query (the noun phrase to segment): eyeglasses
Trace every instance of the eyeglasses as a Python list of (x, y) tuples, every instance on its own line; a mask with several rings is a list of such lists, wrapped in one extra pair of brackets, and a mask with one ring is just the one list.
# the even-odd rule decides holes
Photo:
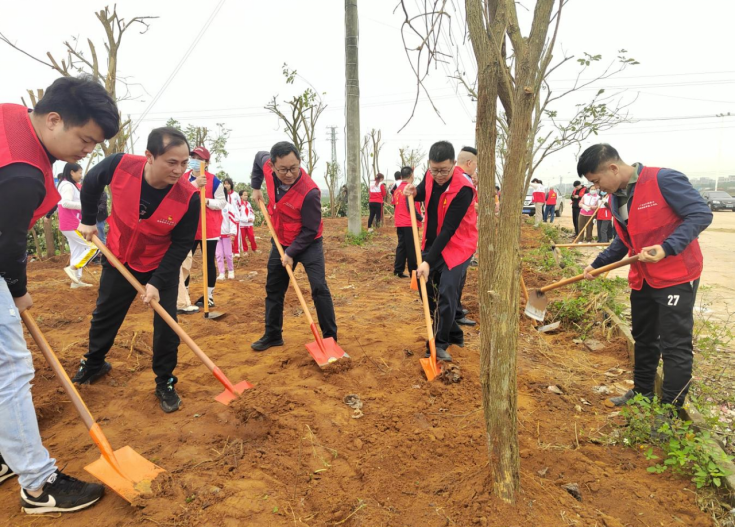
[(285, 174), (290, 173), (293, 175), (297, 175), (300, 171), (300, 167), (299, 165), (288, 168), (279, 168), (275, 169), (275, 172), (280, 175), (287, 175)]
[(442, 176), (446, 176), (450, 174), (453, 170), (453, 168), (446, 168), (439, 170), (431, 169), (430, 167), (429, 172), (434, 176), (438, 176), (438, 175)]

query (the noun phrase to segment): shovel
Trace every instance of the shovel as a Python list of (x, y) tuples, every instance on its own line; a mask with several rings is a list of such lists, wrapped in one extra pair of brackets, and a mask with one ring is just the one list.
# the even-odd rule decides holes
[(577, 243), (557, 244), (553, 244), (552, 247), (553, 249), (558, 248), (575, 248), (598, 247), (605, 247), (611, 244), (609, 242), (599, 242), (595, 243)]
[[(428, 380), (432, 382), (441, 372), (441, 368), (437, 360), (435, 340), (432, 324), (432, 319), (429, 308), (426, 277), (422, 276), (420, 281), (422, 302), (427, 332), (428, 343), (430, 351), (430, 358), (420, 358), (420, 363)], [(422, 261), (414, 201), (414, 196), (408, 196), (409, 206), (416, 257), (417, 265), (419, 265)]]
[[(341, 358), (350, 358), (332, 337), (323, 338), (318, 330), (297, 282), (294, 275), (291, 266), (285, 266), (298, 298), (309, 323), (315, 342), (305, 344), (307, 350), (320, 367), (324, 367), (331, 363), (335, 362)], [(276, 234), (264, 202), (262, 200), (258, 200), (259, 205), (269, 229), (272, 238), (282, 258), (285, 254)]]
[[(234, 385), (214, 363), (157, 301), (153, 300), (149, 303), (156, 312), (174, 331), (206, 366), (220, 383), (224, 386), (225, 390), (214, 399), (221, 403), (227, 405), (245, 390), (253, 387), (249, 382), (243, 381)], [(93, 241), (108, 260), (128, 281), (140, 294), (145, 294), (145, 288), (95, 235)]]
[[(576, 276), (562, 280), (535, 290), (530, 291), (525, 310), (525, 314), (531, 318), (543, 323), (547, 305), (549, 301), (545, 294), (548, 291), (583, 280), (585, 274), (581, 274)], [(597, 276), (638, 261), (640, 256), (636, 255), (608, 265), (601, 267), (590, 272), (590, 276)], [(657, 252), (651, 249), (650, 254), (653, 255)]]
[[(203, 266), (203, 291), (204, 289), (203, 299), (204, 319), (215, 319), (225, 315), (224, 313), (214, 311), (210, 313), (209, 308), (208, 277), (208, 270), (206, 224), (206, 213), (207, 209), (206, 204), (205, 187), (201, 187), (200, 192), (201, 226), (202, 238), (201, 242)], [(205, 163), (200, 160), (200, 174), (205, 174)]]
[(74, 386), (39, 328), (27, 310), (21, 313), (21, 317), (31, 335), (62, 385), (101, 453), (100, 459), (85, 467), (87, 471), (101, 481), (124, 499), (130, 503), (143, 492), (150, 492), (152, 480), (165, 470), (144, 458), (129, 446), (114, 451)]

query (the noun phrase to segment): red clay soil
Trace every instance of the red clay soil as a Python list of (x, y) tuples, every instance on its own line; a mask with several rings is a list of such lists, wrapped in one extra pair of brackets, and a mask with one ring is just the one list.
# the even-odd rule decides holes
[[(132, 506), (110, 491), (99, 504), (85, 511), (54, 518), (53, 526), (91, 526), (396, 525), (426, 526), (463, 525), (523, 526), (710, 526), (709, 517), (697, 508), (693, 485), (685, 480), (646, 473), (647, 462), (639, 452), (607, 441), (616, 419), (592, 387), (606, 384), (614, 393), (627, 389), (628, 361), (623, 341), (613, 340), (597, 353), (573, 342), (574, 334), (539, 335), (526, 318), (522, 322), (518, 367), (521, 488), (515, 505), (506, 505), (493, 495), (480, 398), (478, 328), (466, 329), (466, 347), (450, 349), (462, 378), (456, 383), (426, 382), (418, 360), (423, 354), (425, 333), (420, 301), (408, 283), (391, 275), (395, 234), (386, 226), (364, 247), (344, 244), (345, 220), (327, 220), (325, 234), (327, 273), (336, 308), (340, 344), (352, 358), (321, 371), (303, 347), (312, 337), (293, 291), (286, 295), (284, 346), (255, 354), (248, 345), (263, 334), (265, 266), (268, 246), (266, 229), (256, 229), (263, 252), (238, 261), (237, 280), (217, 283), (217, 309), (228, 313), (227, 318), (207, 321), (200, 316), (180, 317), (182, 325), (234, 382), (248, 380), (256, 387), (228, 407), (213, 401), (222, 388), (184, 344), (180, 347), (177, 388), (184, 402), (180, 411), (166, 416), (157, 405), (151, 368), (152, 314), (136, 302), (122, 327), (108, 358), (114, 370), (97, 384), (79, 389), (115, 449), (128, 445), (169, 472), (154, 483), (154, 493)], [(89, 321), (96, 301), (96, 288), (70, 290), (62, 261), (31, 263), (28, 278), (35, 305), (32, 312), (70, 375), (86, 349)], [(83, 467), (100, 457), (84, 427), (38, 350), (30, 343), (37, 371), (33, 392), (44, 443), (69, 474), (90, 479)], [(0, 525), (51, 525), (20, 512), (17, 481), (11, 479), (0, 487)], [(476, 269), (469, 270), (465, 298), (471, 318), (478, 318)], [(355, 393), (364, 404), (358, 413), (342, 401)], [(580, 502), (562, 488), (565, 484), (578, 484)], [(305, 273), (300, 268), (297, 275), (311, 305)], [(562, 396), (548, 391), (549, 385), (559, 386)]]

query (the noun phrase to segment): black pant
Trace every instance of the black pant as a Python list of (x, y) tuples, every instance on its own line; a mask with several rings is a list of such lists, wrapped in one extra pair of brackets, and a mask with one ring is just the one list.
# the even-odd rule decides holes
[(394, 274), (399, 274), (404, 272), (405, 266), (410, 274), (417, 269), (416, 252), (412, 230), (412, 227), (396, 227), (398, 240), (394, 265)]
[(640, 291), (632, 290), (630, 295), (632, 323), (632, 334), (635, 340), (634, 391), (644, 394), (653, 394), (656, 370), (661, 356), (664, 367), (662, 402), (682, 406), (688, 391), (688, 384), (691, 380), (693, 360), (693, 310), (699, 279), (692, 283), (688, 282), (679, 285), (658, 289), (652, 288), (645, 281)]
[(428, 284), (428, 296), (430, 312), (432, 314), (435, 333), (435, 343), (437, 348), (447, 349), (451, 342), (456, 343), (463, 342), (464, 335), (456, 320), (456, 315), (461, 283), (471, 259), (468, 260), (450, 270), (443, 259), (431, 269)]
[[(90, 368), (95, 369), (102, 366), (120, 328), (133, 301), (137, 300), (138, 294), (136, 290), (123, 276), (119, 271), (108, 263), (103, 256), (103, 266), (100, 279), (98, 299), (92, 318), (89, 334), (89, 350), (85, 357)], [(152, 368), (156, 376), (156, 385), (162, 385), (170, 381), (177, 382), (173, 372), (177, 364), (177, 354), (180, 341), (178, 336), (158, 314), (154, 314), (153, 325), (153, 351)], [(178, 289), (178, 282), (174, 282), (159, 291), (161, 306), (176, 320), (176, 304)], [(135, 278), (145, 286), (155, 271), (143, 273), (128, 268)]]
[[(216, 284), (217, 273), (216, 264), (216, 253), (218, 240), (207, 240), (207, 261), (208, 287), (214, 288)], [(201, 240), (195, 240), (192, 250), (192, 256), (194, 256), (196, 250), (201, 244)], [(185, 284), (188, 288), (189, 285), (190, 277), (187, 277)]]
[(467, 267), (463, 273), (459, 287), (458, 295), (458, 299), (455, 317), (456, 320), (459, 320), (465, 317), (465, 314), (463, 312), (464, 307), (462, 303), (462, 296), (466, 280), (467, 274)]
[[(318, 238), (313, 242), (300, 254), (294, 257), (294, 268), (299, 262), (304, 266), (311, 288), (311, 292), (317, 313), (319, 323), (324, 338), (332, 337), (337, 341), (337, 328), (333, 303), (325, 276), (325, 265), (322, 238)], [(283, 322), (284, 297), (289, 286), (289, 278), (288, 273), (281, 263), (280, 255), (273, 242), (267, 265), (266, 297), (265, 304), (265, 335), (274, 339), (281, 338)]]
[(578, 219), (580, 212), (580, 208), (578, 207), (574, 207), (573, 205), (572, 210), (572, 218), (574, 227), (575, 235), (578, 235), (579, 233)]
[(370, 229), (372, 225), (374, 219), (375, 219), (377, 228), (382, 222), (382, 203), (369, 203), (369, 213), (368, 228)]
[(598, 235), (597, 238), (598, 242), (604, 243), (608, 243), (612, 239), (611, 234), (612, 228), (612, 220), (597, 220), (597, 231)]

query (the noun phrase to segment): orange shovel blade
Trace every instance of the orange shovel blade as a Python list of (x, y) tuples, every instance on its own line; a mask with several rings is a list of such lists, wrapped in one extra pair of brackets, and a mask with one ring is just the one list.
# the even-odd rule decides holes
[(423, 369), (428, 380), (431, 381), (435, 379), (441, 372), (441, 368), (436, 358), (436, 350), (434, 338), (429, 341), (430, 353), (430, 358), (421, 358), (420, 363)]
[(321, 338), (322, 346), (317, 341), (306, 344), (306, 348), (317, 364), (322, 367), (334, 362), (341, 358), (351, 358), (342, 349), (333, 338)]
[(411, 278), (410, 286), (411, 290), (418, 291), (419, 289), (416, 273), (416, 271), (412, 271)]
[(242, 394), (246, 390), (254, 387), (247, 381), (243, 381), (233, 386), (234, 390), (235, 391), (225, 390), (214, 399), (223, 404), (227, 405), (231, 402), (236, 399), (238, 395)]
[(114, 456), (123, 472), (124, 477), (106, 460), (102, 457), (84, 468), (87, 471), (127, 501), (131, 503), (141, 494), (151, 493), (151, 482), (165, 470), (142, 457), (129, 446), (114, 451)]

